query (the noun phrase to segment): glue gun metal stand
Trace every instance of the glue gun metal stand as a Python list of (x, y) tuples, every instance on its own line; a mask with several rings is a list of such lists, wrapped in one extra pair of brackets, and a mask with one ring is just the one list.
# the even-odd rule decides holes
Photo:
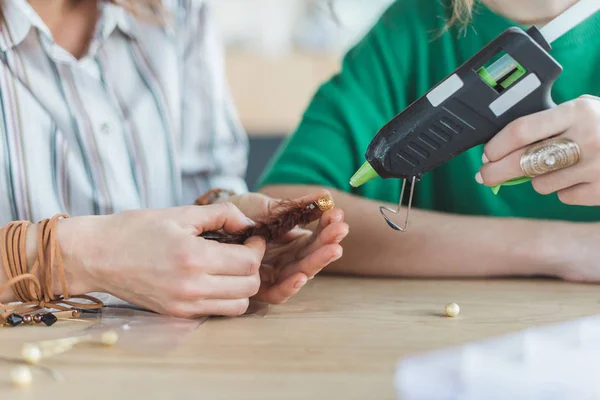
[[(525, 32), (517, 27), (510, 27), (440, 83), (381, 128), (370, 144), (365, 155), (366, 161), (350, 180), (351, 186), (357, 187), (377, 177), (404, 179), (397, 211), (381, 206), (380, 211), (390, 227), (398, 231), (407, 231), (415, 184), (428, 172), (440, 166), (473, 147), (486, 143), (511, 122), (521, 117), (555, 107), (551, 94), (552, 86), (562, 72), (562, 67), (549, 53), (553, 42), (600, 10), (600, 0), (581, 0), (541, 29), (532, 27)], [(402, 226), (395, 222), (389, 214), (400, 215), (407, 182), (411, 184), (405, 221)]]

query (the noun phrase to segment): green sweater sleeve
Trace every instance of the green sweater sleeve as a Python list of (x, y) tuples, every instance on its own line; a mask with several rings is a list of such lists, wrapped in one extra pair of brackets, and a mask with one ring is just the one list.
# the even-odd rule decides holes
[(310, 103), (296, 132), (288, 138), (268, 167), (260, 182), (260, 186), (275, 184), (304, 184), (325, 186), (348, 192), (352, 190), (348, 180), (364, 161), (364, 154), (370, 141), (382, 126), (407, 106), (407, 94), (415, 96), (417, 89), (414, 68), (410, 67), (416, 57), (413, 43), (426, 41), (427, 29), (418, 25), (424, 22), (415, 16), (418, 2), (408, 0), (394, 3), (360, 42), (345, 55), (340, 72), (320, 87)]

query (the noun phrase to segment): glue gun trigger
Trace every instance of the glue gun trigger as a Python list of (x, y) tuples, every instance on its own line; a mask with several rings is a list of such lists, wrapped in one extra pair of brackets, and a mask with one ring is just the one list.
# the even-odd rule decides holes
[(408, 225), (410, 212), (412, 204), (414, 189), (416, 181), (416, 177), (413, 177), (412, 180), (407, 211), (406, 216), (403, 227), (401, 227), (392, 220), (386, 213), (387, 211), (395, 215), (399, 215), (402, 208), (403, 197), (407, 180), (405, 178), (403, 181), (397, 210), (393, 210), (385, 206), (380, 206), (380, 212), (389, 226), (396, 231), (405, 232), (408, 230)]
[(406, 224), (404, 229), (400, 228), (396, 223), (392, 222), (390, 218), (385, 214), (385, 210), (391, 212), (395, 214), (398, 213), (394, 210), (391, 210), (391, 209), (385, 206), (380, 206), (380, 211), (385, 220), (390, 227), (395, 230), (404, 232), (408, 229), (407, 228)]

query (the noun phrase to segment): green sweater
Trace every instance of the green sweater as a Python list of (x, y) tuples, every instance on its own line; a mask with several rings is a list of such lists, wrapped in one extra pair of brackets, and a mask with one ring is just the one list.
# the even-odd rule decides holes
[[(325, 186), (372, 199), (394, 203), (398, 202), (401, 180), (376, 178), (355, 190), (349, 184), (350, 178), (365, 160), (364, 154), (372, 138), (383, 125), (442, 80), (504, 30), (515, 24), (482, 5), (478, 8), (469, 29), (461, 35), (457, 26), (441, 36), (440, 31), (449, 10), (438, 0), (397, 0), (387, 11), (367, 35), (345, 56), (340, 73), (320, 87), (305, 113), (298, 129), (284, 144), (261, 179), (260, 185), (283, 184), (300, 184)], [(535, 192), (530, 183), (503, 188), (496, 197), (489, 188), (476, 183), (474, 176), (481, 166), (482, 145), (464, 153), (425, 175), (416, 187), (414, 203), (417, 208), (462, 214), (588, 221), (600, 220), (600, 208), (567, 206), (561, 203), (555, 194), (543, 196)], [(552, 54), (565, 69), (554, 86), (553, 95), (554, 102), (561, 103), (584, 94), (600, 96), (600, 12), (552, 44)]]

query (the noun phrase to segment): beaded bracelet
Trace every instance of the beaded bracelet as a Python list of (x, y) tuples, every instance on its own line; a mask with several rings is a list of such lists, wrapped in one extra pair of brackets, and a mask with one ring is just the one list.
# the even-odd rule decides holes
[(20, 314), (14, 313), (9, 316), (5, 319), (4, 325), (7, 326), (15, 327), (19, 325), (43, 324), (50, 327), (60, 319), (76, 319), (80, 317), (81, 313), (78, 309), (73, 311), (67, 311), (51, 313)]

